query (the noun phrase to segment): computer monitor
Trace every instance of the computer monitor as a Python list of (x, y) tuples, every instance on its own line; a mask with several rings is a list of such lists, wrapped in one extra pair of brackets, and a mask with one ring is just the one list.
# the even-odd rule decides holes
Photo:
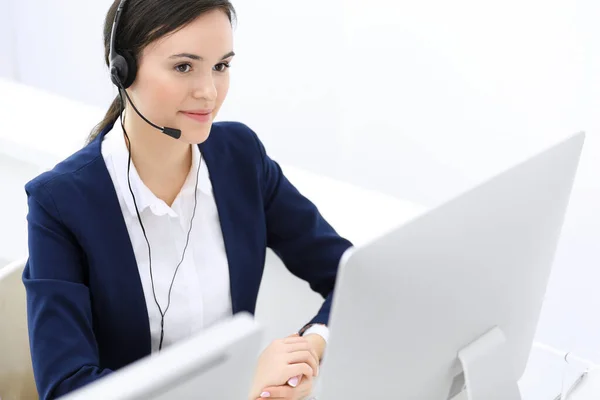
[(324, 357), (316, 393), (319, 400), (344, 399), (401, 399), (448, 400), (465, 389), (468, 400), (514, 400), (522, 398), (517, 384), (524, 371), (532, 343), (584, 140), (584, 133), (579, 133), (559, 143), (389, 232), (363, 246), (349, 249), (342, 258), (331, 311), (329, 344)]
[(61, 398), (63, 400), (165, 400), (170, 399), (246, 399), (250, 390), (252, 380), (262, 341), (262, 328), (246, 313), (239, 313), (233, 317), (192, 337), (139, 360), (97, 381), (87, 385)]

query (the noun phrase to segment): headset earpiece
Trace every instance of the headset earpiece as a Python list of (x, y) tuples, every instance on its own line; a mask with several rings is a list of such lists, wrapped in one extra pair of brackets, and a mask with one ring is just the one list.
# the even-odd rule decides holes
[(135, 59), (131, 53), (127, 51), (115, 52), (114, 57), (111, 61), (110, 72), (112, 82), (118, 87), (122, 87), (124, 89), (128, 88), (134, 82), (137, 71), (137, 64)]
[(129, 88), (135, 79), (137, 71), (137, 64), (135, 59), (131, 53), (125, 50), (118, 51), (116, 47), (116, 35), (117, 29), (126, 0), (121, 0), (116, 11), (111, 32), (109, 54), (109, 64), (111, 80), (118, 87), (124, 89)]

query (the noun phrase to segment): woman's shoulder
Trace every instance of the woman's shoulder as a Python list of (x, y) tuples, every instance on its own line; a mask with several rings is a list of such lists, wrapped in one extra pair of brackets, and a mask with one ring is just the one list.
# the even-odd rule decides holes
[(224, 130), (236, 134), (244, 136), (245, 135), (255, 135), (254, 131), (246, 124), (242, 122), (238, 121), (220, 121), (212, 123), (212, 128), (218, 130)]
[(207, 141), (208, 146), (213, 145), (238, 149), (248, 155), (249, 146), (254, 147), (261, 147), (262, 145), (258, 136), (253, 129), (244, 123), (236, 121), (221, 121), (213, 123), (210, 135)]
[(84, 181), (89, 181), (86, 175), (93, 176), (102, 170), (98, 168), (98, 162), (103, 162), (100, 146), (95, 141), (88, 144), (65, 159), (56, 164), (53, 168), (43, 172), (26, 183), (25, 188), (28, 195), (34, 195), (43, 193), (55, 192), (59, 189), (75, 185), (79, 182)]

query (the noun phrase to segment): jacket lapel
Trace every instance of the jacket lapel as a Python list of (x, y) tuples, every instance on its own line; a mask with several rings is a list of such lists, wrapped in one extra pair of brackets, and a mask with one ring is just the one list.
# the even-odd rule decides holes
[[(98, 252), (102, 259), (97, 263), (104, 266), (103, 271), (96, 271), (97, 275), (102, 277), (97, 284), (105, 286), (92, 289), (102, 294), (104, 308), (110, 310), (109, 316), (114, 316), (114, 320), (104, 321), (107, 325), (127, 329), (127, 337), (136, 338), (131, 343), (127, 343), (127, 358), (137, 359), (149, 354), (151, 350), (151, 341), (147, 307), (137, 263), (129, 235), (112, 180), (104, 162), (96, 162), (94, 166), (94, 175), (95, 179), (90, 188), (91, 198), (95, 203), (91, 209), (103, 211), (96, 213), (93, 225), (94, 229), (102, 235), (102, 251)], [(100, 154), (101, 137), (89, 146), (97, 146), (96, 152)]]
[(244, 164), (240, 162), (235, 162), (230, 150), (225, 144), (225, 139), (218, 135), (227, 135), (226, 131), (222, 131), (214, 124), (209, 139), (199, 145), (201, 151), (209, 173), (217, 208), (229, 266), (231, 299), (233, 315), (244, 310), (254, 315), (257, 295), (260, 285), (264, 263), (264, 257), (265, 247), (257, 244), (261, 235), (256, 232), (257, 226), (255, 219), (258, 214), (253, 211), (252, 201), (245, 198), (243, 193), (248, 192), (243, 188), (249, 184), (245, 176), (250, 172), (241, 170)]

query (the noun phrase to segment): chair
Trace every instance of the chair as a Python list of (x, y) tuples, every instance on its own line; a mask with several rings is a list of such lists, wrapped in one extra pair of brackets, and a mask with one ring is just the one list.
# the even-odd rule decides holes
[(19, 260), (0, 269), (0, 399), (5, 400), (20, 400), (39, 399), (34, 379), (28, 337), (26, 302), (26, 295), (24, 286), (22, 282), (22, 274), (25, 264), (25, 260)]

